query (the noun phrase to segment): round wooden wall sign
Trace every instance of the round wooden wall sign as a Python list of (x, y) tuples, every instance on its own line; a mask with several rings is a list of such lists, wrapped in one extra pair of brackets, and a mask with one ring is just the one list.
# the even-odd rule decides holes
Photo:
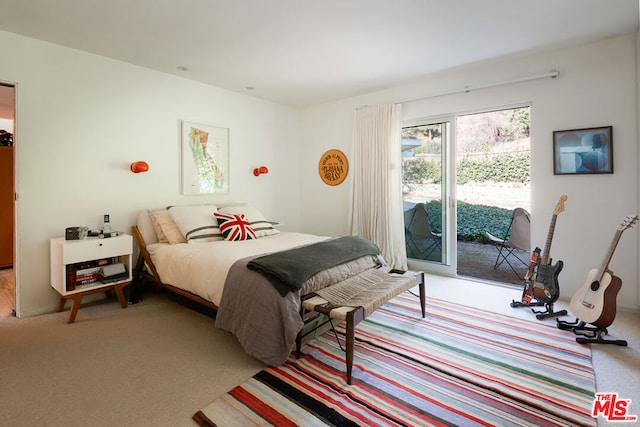
[(320, 160), (318, 168), (321, 179), (328, 185), (334, 186), (342, 183), (346, 177), (348, 172), (348, 161), (344, 153), (336, 149), (332, 149), (323, 154)]

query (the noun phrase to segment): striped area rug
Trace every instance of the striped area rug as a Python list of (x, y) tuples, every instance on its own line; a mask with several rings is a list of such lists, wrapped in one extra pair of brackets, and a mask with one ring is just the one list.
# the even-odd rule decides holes
[(555, 328), (555, 323), (514, 318), (433, 299), (428, 300), (426, 320), (420, 317), (418, 299), (406, 293), (382, 306), (357, 327), (352, 387), (346, 386), (344, 356), (332, 334), (328, 333), (312, 340), (303, 348), (304, 356), (299, 359), (291, 358), (284, 365), (266, 369), (224, 395), (194, 415), (194, 421), (203, 426), (262, 425), (315, 425), (496, 426), (596, 426), (596, 421), (590, 415), (595, 393), (595, 380), (589, 347), (576, 343), (574, 333)]

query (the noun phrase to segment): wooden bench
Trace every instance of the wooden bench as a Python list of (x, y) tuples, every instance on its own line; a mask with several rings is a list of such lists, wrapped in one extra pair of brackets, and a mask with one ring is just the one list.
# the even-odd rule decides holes
[[(384, 271), (380, 269), (372, 269), (302, 298), (301, 315), (303, 319), (313, 312), (320, 313), (327, 316), (331, 320), (346, 321), (346, 363), (347, 383), (351, 385), (355, 338), (355, 326), (381, 306), (396, 296), (418, 285), (422, 316), (425, 317), (425, 281), (423, 272), (416, 272), (396, 270)], [(296, 341), (296, 357), (300, 356), (303, 333), (302, 329), (298, 334)]]

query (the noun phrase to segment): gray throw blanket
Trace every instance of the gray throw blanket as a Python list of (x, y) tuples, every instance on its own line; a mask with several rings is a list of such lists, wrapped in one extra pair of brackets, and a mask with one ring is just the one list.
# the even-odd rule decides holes
[(289, 292), (299, 290), (307, 279), (321, 271), (366, 255), (376, 255), (380, 253), (379, 249), (373, 242), (357, 236), (345, 236), (296, 248), (278, 252), (255, 258), (247, 263), (247, 268), (263, 274), (274, 286), (281, 296), (286, 296)]

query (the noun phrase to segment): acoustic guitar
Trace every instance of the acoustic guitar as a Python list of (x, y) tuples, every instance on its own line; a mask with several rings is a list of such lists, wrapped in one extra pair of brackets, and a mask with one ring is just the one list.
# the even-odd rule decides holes
[(535, 299), (543, 303), (554, 303), (559, 297), (559, 293), (558, 276), (563, 267), (563, 261), (559, 260), (556, 264), (552, 264), (552, 260), (550, 254), (550, 250), (558, 215), (564, 211), (564, 203), (567, 199), (567, 195), (562, 195), (554, 208), (550, 224), (544, 249), (542, 253), (542, 258), (538, 273), (533, 287), (533, 291)]
[(616, 311), (616, 297), (622, 285), (621, 279), (613, 274), (608, 268), (611, 259), (623, 232), (631, 227), (638, 219), (638, 215), (633, 216), (627, 216), (618, 228), (611, 242), (608, 250), (599, 268), (590, 270), (584, 284), (572, 297), (570, 303), (570, 308), (574, 316), (581, 321), (595, 326), (603, 330), (614, 322)]

